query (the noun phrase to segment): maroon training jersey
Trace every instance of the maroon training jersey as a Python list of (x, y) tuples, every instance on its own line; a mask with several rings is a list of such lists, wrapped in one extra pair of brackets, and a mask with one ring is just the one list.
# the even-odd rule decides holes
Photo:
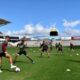
[(7, 47), (8, 43), (9, 42), (5, 41), (2, 43), (2, 51), (5, 52), (6, 52)]

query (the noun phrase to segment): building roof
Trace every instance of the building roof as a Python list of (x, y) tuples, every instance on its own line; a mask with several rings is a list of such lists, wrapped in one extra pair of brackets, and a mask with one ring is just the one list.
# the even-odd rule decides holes
[(0, 26), (5, 25), (11, 23), (11, 22), (4, 19), (0, 18)]

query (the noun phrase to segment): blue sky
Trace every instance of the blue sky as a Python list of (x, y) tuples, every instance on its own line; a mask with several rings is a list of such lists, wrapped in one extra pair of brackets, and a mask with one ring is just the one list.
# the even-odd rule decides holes
[(60, 35), (64, 36), (64, 34), (69, 36), (70, 35), (80, 35), (80, 26), (79, 28), (80, 24), (80, 0), (0, 0), (0, 18), (1, 18), (11, 21), (12, 23), (5, 26), (4, 27), (0, 27), (0, 31), (5, 33), (9, 35), (15, 34), (16, 36), (16, 34), (20, 35), (25, 34), (35, 34), (48, 35), (50, 30), (52, 27), (56, 27), (59, 32)]

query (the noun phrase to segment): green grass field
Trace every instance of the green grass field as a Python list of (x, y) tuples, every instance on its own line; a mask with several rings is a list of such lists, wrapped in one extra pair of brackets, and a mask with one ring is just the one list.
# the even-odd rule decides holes
[[(35, 64), (33, 64), (25, 57), (23, 55), (18, 58), (16, 64), (18, 66), (21, 68), (21, 71), (17, 73), (13, 71), (10, 70), (10, 66), (7, 59), (3, 58), (2, 69), (3, 69), (3, 73), (0, 73), (0, 80), (80, 80), (80, 55), (77, 56), (76, 54), (78, 54), (76, 53), (80, 54), (80, 50), (79, 47), (76, 48), (74, 52), (71, 52), (68, 47), (65, 47), (64, 50), (64, 55), (59, 55), (61, 54), (56, 55), (57, 53), (55, 48), (52, 49), (54, 50), (50, 53), (51, 57), (49, 58), (48, 59), (47, 54), (43, 55), (45, 56), (41, 58), (38, 56), (40, 56), (40, 52), (39, 48), (30, 48), (28, 49), (28, 53), (30, 56), (31, 57), (35, 60)], [(8, 48), (8, 52), (13, 56), (14, 59), (14, 54), (16, 53), (18, 49), (16, 48)], [(71, 71), (66, 71), (66, 69), (71, 69)]]

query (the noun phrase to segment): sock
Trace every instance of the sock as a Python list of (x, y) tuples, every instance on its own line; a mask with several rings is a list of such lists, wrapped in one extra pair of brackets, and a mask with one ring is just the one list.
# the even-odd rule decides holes
[(10, 65), (13, 66), (13, 64)]

